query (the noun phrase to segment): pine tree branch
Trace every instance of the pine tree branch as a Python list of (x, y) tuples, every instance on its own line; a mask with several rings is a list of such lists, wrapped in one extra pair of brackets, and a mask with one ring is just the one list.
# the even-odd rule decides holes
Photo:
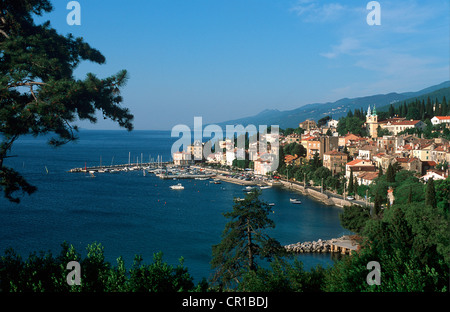
[(7, 86), (7, 89), (19, 87), (24, 86), (31, 86), (31, 87), (35, 85), (46, 85), (46, 83), (41, 82), (29, 81), (27, 82), (21, 82), (12, 84)]
[(0, 34), (4, 35), (8, 40), (10, 38), (8, 34), (4, 31), (1, 29), (0, 30)]

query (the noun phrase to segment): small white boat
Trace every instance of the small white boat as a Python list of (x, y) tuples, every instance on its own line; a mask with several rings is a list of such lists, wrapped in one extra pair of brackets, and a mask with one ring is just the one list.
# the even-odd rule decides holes
[(300, 200), (296, 199), (295, 200), (291, 200), (291, 203), (294, 204), (301, 204), (302, 202)]
[(260, 186), (260, 189), (267, 189), (271, 188), (271, 186)]
[(274, 204), (276, 203), (270, 203), (267, 205), (272, 206), (276, 205)]
[(170, 186), (171, 189), (176, 190), (183, 190), (184, 188), (184, 186), (180, 183), (176, 184), (178, 185), (174, 185)]

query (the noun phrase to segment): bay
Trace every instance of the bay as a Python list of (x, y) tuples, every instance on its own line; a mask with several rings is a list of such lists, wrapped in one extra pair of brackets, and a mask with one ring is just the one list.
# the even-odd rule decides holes
[[(67, 173), (70, 168), (91, 166), (128, 163), (130, 157), (132, 162), (155, 160), (161, 156), (163, 161), (171, 160), (170, 150), (172, 145), (178, 138), (170, 138), (170, 131), (120, 131), (80, 130), (78, 141), (55, 149), (46, 144), (49, 137), (23, 137), (15, 143), (11, 154), (18, 157), (8, 158), (5, 164), (17, 170), (32, 184), (38, 187), (38, 191), (30, 196), (22, 196), (20, 204), (12, 204), (0, 195), (0, 253), (10, 246), (25, 258), (33, 251), (51, 251), (55, 255), (59, 253), (61, 242), (68, 241), (83, 255), (88, 244), (98, 242), (105, 246), (105, 259), (115, 265), (119, 255), (124, 258), (126, 266), (130, 267), (136, 254), (142, 255), (144, 262), (150, 263), (155, 252), (162, 251), (166, 262), (176, 265), (181, 256), (196, 281), (210, 276), (211, 246), (220, 242), (222, 231), (227, 221), (222, 214), (232, 209), (233, 197), (243, 197), (242, 186), (227, 183), (217, 184), (196, 180), (182, 180), (185, 190), (177, 191), (168, 188), (176, 181), (162, 180), (153, 175), (145, 175), (140, 171), (97, 174), (95, 179), (84, 173)], [(277, 226), (269, 233), (283, 244), (339, 237), (346, 231), (339, 224), (340, 208), (327, 206), (289, 190), (276, 187), (263, 190), (262, 199), (270, 203), (275, 203), (271, 216)], [(298, 256), (307, 269), (318, 264), (325, 266), (333, 264), (331, 254), (303, 254)], [(302, 205), (294, 205), (288, 200), (293, 197), (301, 199)]]

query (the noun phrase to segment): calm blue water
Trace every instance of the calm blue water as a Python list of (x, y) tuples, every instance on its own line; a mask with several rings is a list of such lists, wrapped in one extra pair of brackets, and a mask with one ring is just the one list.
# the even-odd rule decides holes
[[(162, 154), (163, 160), (170, 160), (170, 147), (177, 138), (170, 138), (170, 131), (90, 131), (84, 130), (79, 133), (80, 139), (77, 143), (70, 143), (57, 149), (49, 147), (46, 143), (47, 138), (26, 137), (15, 143), (12, 153), (18, 157), (8, 159), (6, 164), (21, 172), (30, 183), (38, 187), (38, 191), (31, 196), (25, 195), (19, 205), (9, 203), (0, 193), (0, 252), (11, 246), (25, 258), (33, 251), (51, 251), (55, 254), (60, 253), (60, 245), (64, 240), (74, 245), (77, 251), (83, 254), (87, 245), (93, 242), (100, 242), (105, 248), (106, 260), (115, 265), (115, 261), (120, 255), (124, 258), (126, 266), (130, 268), (135, 254), (142, 255), (145, 262), (150, 263), (155, 252), (162, 251), (166, 262), (176, 265), (181, 256), (185, 258), (185, 264), (197, 281), (210, 275), (211, 246), (220, 242), (222, 232), (227, 220), (221, 214), (232, 209), (233, 197), (243, 197), (242, 186), (227, 183), (211, 184), (207, 181), (183, 180), (184, 190), (175, 191), (168, 188), (176, 181), (162, 180), (150, 174), (143, 176), (142, 172), (123, 172), (116, 174), (97, 174), (95, 180), (84, 173), (66, 173), (70, 168), (99, 165), (101, 160), (103, 164), (128, 163), (129, 151), (133, 162), (142, 155), (145, 162)], [(270, 234), (284, 244), (337, 237), (345, 231), (339, 224), (339, 208), (326, 206), (293, 192), (277, 188), (263, 190), (262, 199), (274, 203), (272, 218), (277, 226)], [(332, 263), (331, 255), (327, 254), (305, 254), (299, 256), (307, 268), (320, 263), (325, 266)], [(303, 202), (302, 206), (289, 203), (289, 197), (299, 197)]]

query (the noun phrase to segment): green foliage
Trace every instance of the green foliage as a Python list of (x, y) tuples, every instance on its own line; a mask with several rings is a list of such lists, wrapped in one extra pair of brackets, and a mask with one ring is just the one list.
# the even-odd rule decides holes
[(446, 96), (449, 96), (450, 88), (443, 88), (433, 92), (410, 99), (406, 101), (379, 108), (380, 113), (384, 111), (388, 112), (388, 117), (404, 117), (407, 119), (423, 120), (430, 119), (435, 116), (446, 116), (449, 112)]
[(326, 116), (324, 117), (320, 119), (319, 119), (317, 123), (318, 127), (321, 127), (327, 124), (328, 121), (332, 119), (331, 118), (330, 116)]
[[(449, 223), (448, 219), (436, 209), (431, 206), (424, 206), (418, 202), (410, 204), (400, 205), (395, 204), (386, 211), (381, 219), (368, 219), (363, 233), (366, 238), (362, 243), (362, 249), (350, 257), (345, 258), (337, 263), (325, 276), (325, 291), (384, 291), (388, 292), (395, 291), (448, 291), (450, 255), (450, 239), (448, 235)], [(365, 280), (369, 272), (366, 267), (370, 261), (378, 261), (381, 266), (381, 285), (368, 285)]]
[(437, 202), (436, 206), (439, 210), (439, 211), (445, 215), (449, 216), (450, 208), (449, 210), (450, 204), (450, 178), (446, 178), (448, 179), (435, 181), (436, 200)]
[(370, 217), (370, 212), (367, 207), (362, 207), (358, 205), (352, 205), (350, 206), (344, 206), (343, 211), (340, 215), (339, 213), (339, 218), (342, 226), (350, 231), (361, 234), (366, 224)]
[(337, 128), (338, 133), (342, 136), (347, 134), (348, 133), (352, 133), (356, 135), (366, 136), (366, 131), (363, 127), (364, 123), (365, 123), (365, 119), (353, 116), (347, 117), (349, 116), (340, 118)]
[(386, 172), (386, 182), (390, 183), (394, 183), (395, 182), (395, 178), (396, 172), (395, 174), (394, 168), (390, 163), (389, 165)]
[(400, 174), (408, 173), (411, 175), (400, 183), (398, 185), (394, 190), (395, 202), (399, 204), (404, 204), (414, 202), (424, 202), (424, 193), (423, 189), (424, 187), (422, 183), (420, 182), (418, 178), (414, 177), (413, 173), (406, 171), (402, 171), (397, 174), (398, 179)]
[(153, 255), (153, 263), (149, 265), (142, 264), (142, 256), (136, 256), (132, 267), (130, 271), (129, 290), (137, 292), (149, 291), (152, 292), (172, 292), (193, 290), (194, 285), (192, 281), (193, 279), (189, 274), (187, 269), (183, 265), (184, 261), (182, 257), (179, 264), (176, 268), (164, 262), (163, 261), (163, 256), (162, 252)]
[(350, 195), (353, 195), (354, 189), (354, 181), (353, 172), (351, 169), (350, 172), (348, 187), (348, 192), (346, 192)]
[(302, 262), (295, 258), (292, 264), (279, 258), (275, 258), (275, 260), (270, 264), (270, 268), (266, 268), (258, 267), (258, 270), (246, 272), (243, 277), (242, 281), (237, 288), (238, 291), (259, 292), (319, 292), (324, 283), (324, 279), (326, 270), (319, 265), (309, 271), (304, 270)]
[(382, 137), (388, 135), (392, 135), (392, 134), (389, 130), (385, 128), (380, 128), (382, 127), (378, 126), (377, 131), (377, 135), (378, 137)]
[(289, 144), (288, 144), (283, 147), (283, 151), (285, 155), (297, 155), (302, 157), (306, 156), (306, 150), (303, 145), (294, 142)]
[(34, 15), (40, 16), (53, 10), (52, 6), (48, 0), (6, 0), (1, 3), (0, 38), (0, 187), (9, 200), (17, 203), (21, 200), (15, 193), (31, 194), (36, 191), (36, 187), (30, 186), (19, 173), (7, 167), (4, 162), (8, 157), (14, 142), (21, 136), (28, 134), (36, 136), (50, 133), (54, 136), (49, 140), (49, 144), (56, 147), (76, 139), (77, 128), (73, 123), (78, 120), (97, 121), (96, 113), (101, 111), (103, 118), (113, 120), (126, 129), (132, 130), (132, 116), (127, 108), (121, 107), (122, 98), (119, 91), (127, 82), (127, 72), (123, 69), (115, 75), (101, 79), (89, 72), (84, 79), (76, 79), (73, 72), (83, 60), (101, 64), (105, 64), (105, 57), (80, 38), (74, 38), (71, 34), (64, 36), (57, 33), (48, 22), (38, 25), (34, 23)]
[(249, 168), (253, 168), (254, 164), (253, 161), (251, 161), (247, 159), (234, 159), (232, 163), (232, 166), (237, 168), (244, 169)]
[(297, 128), (292, 128), (280, 129), (280, 134), (286, 136), (292, 134), (299, 134), (299, 135), (303, 134), (305, 130), (299, 127)]
[(437, 204), (436, 197), (436, 193), (435, 189), (434, 182), (433, 178), (429, 178), (426, 185), (425, 200), (425, 204), (433, 207), (436, 208)]
[[(168, 292), (191, 291), (206, 291), (208, 286), (203, 279), (196, 287), (193, 282), (193, 277), (188, 273), (188, 269), (184, 266), (182, 257), (178, 266), (174, 267), (164, 262), (162, 252), (154, 254), (153, 263), (145, 265), (141, 256), (136, 256), (132, 267), (128, 272), (122, 257), (118, 258), (116, 267), (105, 261), (103, 245), (96, 243), (90, 244), (86, 249), (87, 255), (84, 259), (77, 253), (72, 245), (63, 242), (61, 254), (56, 258), (50, 253), (33, 253), (25, 261), (11, 249), (6, 250), (4, 255), (0, 259), (0, 290), (6, 292), (135, 292)], [(70, 271), (65, 268), (70, 261), (79, 261), (81, 269), (81, 285), (67, 285), (66, 278)]]

